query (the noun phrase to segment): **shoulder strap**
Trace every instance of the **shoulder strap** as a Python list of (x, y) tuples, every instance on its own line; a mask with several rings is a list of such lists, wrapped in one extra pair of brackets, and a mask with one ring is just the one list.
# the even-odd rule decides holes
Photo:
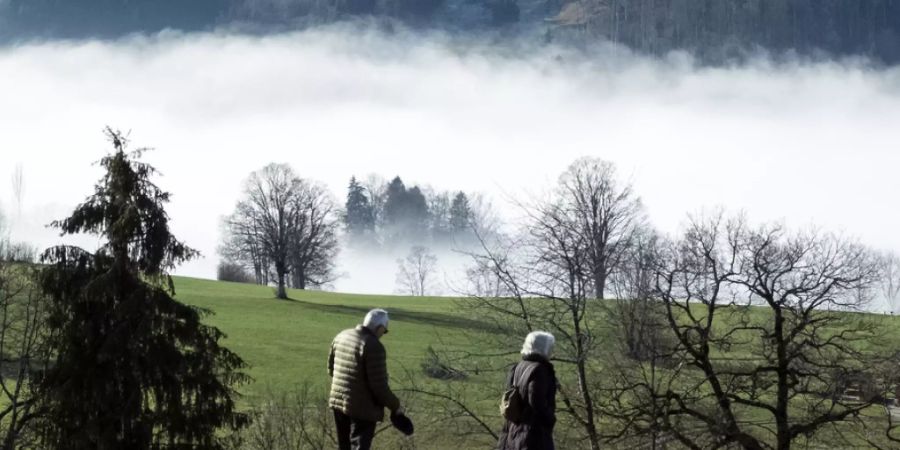
[(509, 372), (506, 385), (507, 389), (514, 387), (515, 379), (515, 375), (519, 365), (517, 362), (514, 366), (513, 365), (509, 371)]
[[(525, 364), (520, 362), (514, 370), (517, 374), (513, 381), (513, 385), (518, 388), (523, 387), (527, 384), (531, 377), (538, 364)], [(524, 364), (525, 368), (521, 369)]]

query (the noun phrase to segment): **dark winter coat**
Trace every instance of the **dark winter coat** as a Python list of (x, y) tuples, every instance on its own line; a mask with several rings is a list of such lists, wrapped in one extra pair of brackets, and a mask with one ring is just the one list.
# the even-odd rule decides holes
[(354, 419), (375, 422), (383, 421), (385, 407), (393, 411), (400, 407), (400, 402), (388, 386), (388, 374), (386, 368), (386, 353), (382, 343), (372, 331), (360, 325), (355, 328), (342, 331), (333, 341), (328, 362), (328, 371), (332, 379), (329, 401), (329, 406)]
[[(555, 411), (555, 400), (557, 388), (557, 383), (554, 369), (552, 364), (540, 355), (533, 354), (525, 356), (521, 362), (511, 369), (507, 381), (507, 389), (511, 388), (515, 379), (518, 386), (523, 387), (520, 392), (528, 405), (525, 412), (525, 419), (519, 424), (507, 421), (502, 428), (498, 445), (498, 450), (555, 450), (552, 435), (556, 420)], [(536, 365), (527, 380), (521, 379), (526, 370), (528, 365)]]

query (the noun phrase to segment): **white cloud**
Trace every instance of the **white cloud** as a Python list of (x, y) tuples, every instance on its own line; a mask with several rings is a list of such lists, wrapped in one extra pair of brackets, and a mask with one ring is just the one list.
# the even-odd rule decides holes
[[(716, 204), (746, 210), (754, 220), (784, 219), (795, 225), (816, 224), (849, 232), (876, 246), (900, 249), (900, 211), (896, 206), (900, 165), (900, 70), (874, 70), (860, 63), (796, 63), (776, 65), (761, 59), (739, 67), (697, 68), (682, 54), (658, 61), (609, 51), (598, 53), (592, 63), (578, 62), (573, 54), (550, 48), (511, 52), (455, 42), (441, 36), (400, 32), (391, 36), (359, 30), (325, 28), (297, 33), (260, 37), (217, 34), (144, 36), (113, 42), (55, 42), (0, 49), (0, 183), (22, 161), (27, 181), (26, 213), (14, 231), (42, 247), (58, 241), (53, 232), (37, 226), (65, 214), (90, 191), (99, 169), (90, 165), (108, 149), (100, 131), (105, 124), (132, 130), (134, 144), (158, 148), (146, 157), (165, 174), (158, 182), (175, 195), (170, 210), (176, 234), (205, 253), (207, 259), (186, 265), (179, 273), (213, 277), (219, 217), (232, 210), (241, 181), (250, 171), (276, 160), (291, 163), (301, 175), (326, 181), (340, 198), (349, 176), (375, 172), (450, 189), (485, 190), (499, 196), (541, 190), (575, 157), (588, 154), (610, 159), (632, 177), (656, 224), (672, 232), (688, 212)], [(383, 285), (354, 285), (352, 273), (337, 289), (384, 291)], [(0, 188), (0, 201), (9, 206), (9, 190)]]

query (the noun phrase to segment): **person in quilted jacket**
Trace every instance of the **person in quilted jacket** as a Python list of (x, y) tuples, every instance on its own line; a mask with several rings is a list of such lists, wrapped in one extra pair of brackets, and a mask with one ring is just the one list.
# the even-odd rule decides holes
[(380, 340), (388, 331), (388, 312), (382, 309), (373, 309), (367, 313), (361, 325), (341, 331), (333, 340), (328, 360), (328, 372), (332, 379), (328, 405), (333, 409), (337, 432), (339, 450), (370, 450), (377, 423), (384, 419), (384, 408), (388, 408), (393, 414), (402, 414), (403, 410), (398, 399), (389, 387), (386, 365), (386, 351)]

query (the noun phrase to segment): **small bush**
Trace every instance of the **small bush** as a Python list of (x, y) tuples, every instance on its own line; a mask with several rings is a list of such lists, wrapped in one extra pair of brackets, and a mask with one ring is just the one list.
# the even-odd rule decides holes
[(249, 273), (239, 264), (231, 262), (220, 262), (217, 268), (217, 279), (220, 281), (224, 281), (244, 283), (253, 283), (255, 278)]
[(228, 448), (236, 450), (267, 450), (271, 449), (288, 450), (317, 450), (332, 449), (337, 446), (332, 411), (328, 406), (327, 395), (323, 392), (314, 389), (308, 384), (304, 384), (288, 392), (275, 392), (271, 391), (253, 405), (249, 415), (251, 420), (247, 427), (229, 436), (227, 440)]
[(426, 350), (426, 353), (421, 364), (423, 372), (428, 376), (435, 379), (444, 380), (461, 380), (467, 378), (466, 373), (461, 370), (454, 368), (443, 362), (435, 350), (429, 345)]

